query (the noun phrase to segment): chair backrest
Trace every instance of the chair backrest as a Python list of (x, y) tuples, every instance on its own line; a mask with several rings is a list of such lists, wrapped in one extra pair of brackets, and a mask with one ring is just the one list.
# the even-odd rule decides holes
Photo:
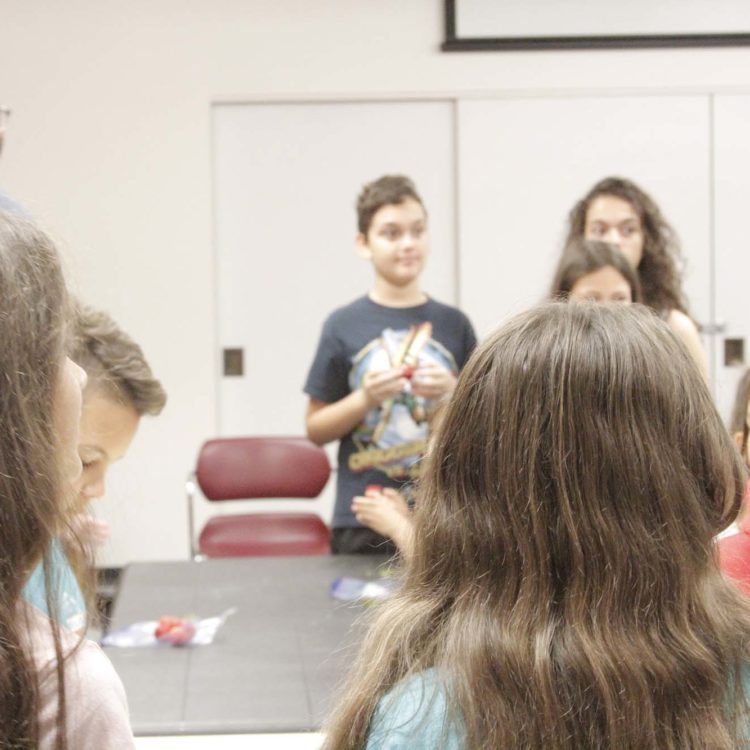
[(267, 498), (313, 498), (319, 495), (329, 479), (331, 468), (325, 450), (302, 437), (273, 437), (245, 437), (214, 439), (204, 443), (199, 454), (196, 472), (196, 479), (205, 497), (213, 501)]

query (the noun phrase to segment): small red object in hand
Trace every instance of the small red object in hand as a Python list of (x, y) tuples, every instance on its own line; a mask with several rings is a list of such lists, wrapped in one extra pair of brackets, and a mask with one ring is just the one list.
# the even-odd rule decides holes
[(365, 491), (366, 494), (370, 492), (374, 492), (381, 493), (383, 490), (383, 485), (371, 484), (366, 486)]
[(188, 644), (195, 634), (195, 625), (188, 619), (167, 615), (161, 617), (155, 629), (155, 635), (158, 640), (167, 642), (173, 645), (183, 645)]
[(403, 377), (410, 380), (414, 373), (416, 368), (412, 365), (404, 365), (402, 371)]

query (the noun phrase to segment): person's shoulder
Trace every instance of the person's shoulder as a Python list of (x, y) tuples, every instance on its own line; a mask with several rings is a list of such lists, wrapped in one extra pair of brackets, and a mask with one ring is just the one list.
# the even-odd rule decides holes
[[(86, 608), (84, 598), (74, 572), (59, 540), (54, 538), (50, 548), (50, 581), (54, 590), (56, 607), (54, 614), (58, 622), (72, 630), (83, 629), (86, 624)], [(41, 560), (28, 578), (23, 590), (24, 599), (45, 615), (49, 615), (47, 604), (47, 584)]]
[(405, 709), (407, 713), (411, 711), (420, 712), (426, 704), (425, 698), (429, 699), (429, 704), (436, 698), (444, 707), (445, 701), (442, 685), (437, 681), (435, 669), (429, 669), (412, 675), (396, 685), (384, 695), (380, 702), (382, 706), (390, 707), (396, 705), (400, 708)]
[(666, 319), (670, 327), (678, 333), (685, 333), (698, 335), (698, 331), (697, 327), (691, 318), (683, 312), (674, 308), (668, 311)]
[[(125, 706), (126, 702), (124, 688), (111, 662), (97, 644), (60, 625), (58, 629), (61, 649), (65, 660), (65, 673), (66, 691), (77, 697), (71, 705), (87, 710), (91, 707), (113, 700)], [(31, 633), (32, 651), (42, 681), (51, 676), (56, 688), (56, 679), (54, 665), (56, 658), (51, 623), (48, 617), (32, 607), (28, 607), (31, 613)]]
[(423, 750), (440, 747), (446, 750), (458, 750), (461, 746), (458, 729), (449, 722), (447, 699), (445, 689), (435, 670), (431, 669), (414, 675), (398, 684), (380, 699), (368, 735), (367, 750), (397, 750), (409, 748), (413, 750)]
[(466, 318), (464, 313), (459, 308), (454, 305), (449, 304), (436, 299), (429, 295), (427, 301), (425, 304), (433, 309), (449, 314), (456, 314)]
[(76, 672), (86, 676), (86, 688), (93, 696), (101, 696), (109, 693), (124, 698), (124, 690), (121, 682), (111, 662), (98, 644), (86, 639), (82, 641), (70, 658)]
[[(113, 666), (100, 647), (60, 625), (58, 629), (61, 649), (64, 656), (65, 688), (69, 745), (80, 750), (92, 750), (104, 747), (115, 747), (127, 750), (134, 747), (128, 716), (127, 701), (123, 685)], [(27, 603), (25, 610), (30, 650), (38, 675), (40, 748), (45, 749), (54, 747), (59, 699), (53, 629), (51, 620)]]
[(441, 302), (430, 297), (426, 305), (426, 317), (441, 328), (444, 332), (449, 331), (465, 344), (466, 354), (476, 345), (476, 334), (473, 326), (467, 315), (457, 307)]
[(348, 303), (334, 309), (327, 317), (324, 325), (330, 328), (334, 328), (342, 323), (347, 325), (351, 318), (367, 313), (372, 304), (367, 296), (363, 295)]
[(131, 748), (133, 743), (128, 714), (127, 698), (122, 683), (111, 662), (98, 645), (91, 641), (84, 640), (66, 663), (66, 697), (69, 702), (69, 729), (71, 738), (79, 737), (74, 747), (108, 747)]
[(685, 313), (676, 309), (671, 309), (667, 316), (667, 322), (674, 333), (683, 343), (701, 370), (705, 377), (707, 377), (707, 365), (705, 351), (704, 351), (699, 331), (694, 321)]
[(453, 321), (452, 322), (472, 328), (471, 322), (468, 317), (462, 310), (455, 306), (435, 299), (433, 297), (429, 297), (425, 305), (428, 310), (429, 317), (434, 318), (439, 317)]
[(0, 211), (17, 215), (23, 218), (29, 219), (31, 218), (29, 212), (19, 203), (4, 192), (0, 191)]

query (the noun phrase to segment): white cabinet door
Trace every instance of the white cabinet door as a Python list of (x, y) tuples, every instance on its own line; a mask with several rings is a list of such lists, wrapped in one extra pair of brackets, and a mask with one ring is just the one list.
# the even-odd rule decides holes
[(693, 317), (701, 323), (711, 320), (710, 152), (709, 99), (705, 96), (667, 96), (621, 97), (609, 96), (479, 100), (459, 102), (457, 123), (459, 176), (460, 302), (483, 335), (505, 317), (546, 297), (564, 238), (567, 214), (574, 204), (596, 181), (608, 175), (620, 175), (634, 180), (653, 196), (680, 236), (687, 265), (685, 284)]
[[(714, 98), (715, 244), (715, 296), (716, 322), (724, 328), (716, 338), (715, 364), (717, 400), (723, 417), (729, 419), (738, 381), (748, 364), (750, 352), (750, 297), (748, 290), (750, 283), (750, 138), (748, 131), (750, 124), (750, 95), (722, 95)], [(735, 360), (732, 342), (740, 343), (744, 351), (744, 359)]]
[(424, 278), (426, 291), (438, 299), (453, 304), (456, 294), (453, 103), (448, 101), (398, 102), (282, 103), (215, 106), (213, 114), (214, 190), (218, 348), (238, 348), (244, 351), (244, 376), (219, 378), (220, 434), (303, 434), (306, 400), (302, 389), (325, 317), (334, 309), (365, 293), (372, 283), (372, 267), (355, 254), (356, 217), (355, 200), (363, 184), (387, 173), (405, 173), (415, 181), (429, 213), (432, 253)]

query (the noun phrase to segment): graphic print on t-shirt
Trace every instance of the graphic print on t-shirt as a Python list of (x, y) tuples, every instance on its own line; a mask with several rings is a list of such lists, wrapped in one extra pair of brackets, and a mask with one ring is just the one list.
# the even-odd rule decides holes
[[(397, 396), (386, 400), (377, 408), (370, 411), (351, 435), (357, 450), (349, 457), (349, 469), (359, 472), (375, 468), (396, 479), (415, 477), (418, 471), (418, 463), (425, 449), (428, 432), (428, 420), (432, 403), (423, 397), (413, 395), (410, 381), (403, 392)], [(432, 339), (432, 324), (425, 322), (405, 330), (384, 329), (380, 336), (369, 343), (353, 357), (349, 378), (349, 386), (352, 391), (360, 388), (366, 373), (404, 366), (416, 370), (421, 365), (433, 361), (457, 376), (458, 370), (453, 355), (438, 342)]]

